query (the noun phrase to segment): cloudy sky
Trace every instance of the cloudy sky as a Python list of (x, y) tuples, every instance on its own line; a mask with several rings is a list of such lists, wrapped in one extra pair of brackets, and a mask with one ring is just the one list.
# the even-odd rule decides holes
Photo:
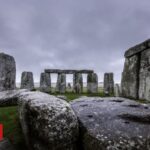
[(17, 64), (17, 81), (20, 81), (20, 76), (22, 71), (33, 71), (35, 80), (38, 81), (40, 73), (46, 68), (77, 69), (94, 69), (99, 76), (99, 81), (103, 81), (103, 72), (114, 72), (116, 82), (120, 82), (121, 74), (123, 69), (124, 57), (124, 52), (130, 47), (149, 38), (150, 38), (150, 0), (0, 0), (0, 51), (14, 56)]

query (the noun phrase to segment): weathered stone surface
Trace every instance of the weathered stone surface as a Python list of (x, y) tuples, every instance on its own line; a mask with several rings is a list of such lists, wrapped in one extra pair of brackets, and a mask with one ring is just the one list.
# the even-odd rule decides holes
[(51, 92), (51, 79), (49, 74), (47, 73), (41, 73), (40, 80), (40, 90), (44, 92)]
[(150, 49), (146, 49), (148, 50), (143, 51), (141, 54), (140, 64), (139, 77), (139, 99), (143, 99), (150, 100)]
[(122, 75), (121, 87), (122, 89), (121, 94), (122, 92), (122, 96), (126, 97), (130, 97), (133, 98), (138, 99), (138, 92), (139, 78), (139, 74), (138, 69), (140, 64), (139, 60), (140, 61), (139, 55), (135, 55), (133, 56), (125, 59), (124, 69)]
[(15, 89), (16, 87), (16, 82), (15, 84), (16, 78), (16, 66), (14, 58), (12, 56), (2, 53), (0, 53), (0, 91), (11, 90)]
[(24, 72), (22, 73), (21, 82), (21, 89), (29, 89), (30, 90), (34, 89), (34, 85), (33, 74), (32, 72)]
[(105, 73), (104, 76), (104, 93), (108, 95), (113, 95), (114, 93), (114, 78), (113, 73)]
[(150, 133), (149, 135), (150, 127), (150, 105), (146, 104), (142, 104), (123, 98), (100, 98), (96, 97), (94, 98), (84, 97), (71, 102), (72, 107), (74, 110), (79, 120), (80, 126), (80, 141), (82, 146), (82, 150), (150, 150)]
[(120, 88), (119, 84), (115, 84), (114, 93), (115, 96), (117, 97), (121, 96), (120, 92)]
[(88, 73), (87, 80), (87, 89), (88, 93), (98, 93), (98, 77), (96, 73), (90, 73), (89, 75)]
[(127, 97), (131, 97), (137, 99), (143, 99), (150, 100), (150, 76), (150, 38), (142, 43), (137, 45), (136, 46), (131, 48), (127, 51), (125, 53), (126, 60), (125, 61), (124, 70), (122, 76), (121, 89), (122, 87), (122, 96)]
[(68, 70), (54, 69), (45, 69), (45, 72), (48, 73), (54, 73), (63, 74), (61, 73), (68, 74), (81, 73), (87, 73), (85, 74), (89, 73), (93, 73), (95, 71), (91, 70)]
[(73, 85), (75, 93), (82, 93), (83, 91), (83, 78), (81, 73), (75, 73), (73, 77), (73, 84), (75, 85)]
[(135, 46), (130, 48), (130, 49), (125, 52), (125, 57), (127, 57), (125, 58), (130, 57), (139, 53), (140, 53), (145, 50), (150, 48), (150, 39), (147, 40)]
[(76, 150), (76, 143), (78, 135), (78, 123), (77, 118), (74, 113), (70, 106), (67, 102), (56, 97), (44, 93), (38, 92), (25, 92), (19, 99), (19, 114), (23, 131), (28, 147), (32, 150)]
[(21, 89), (23, 90), (12, 90), (4, 91), (0, 92), (0, 106), (10, 106), (17, 105), (18, 101), (18, 97), (24, 92), (29, 91), (25, 89)]
[(66, 91), (66, 74), (65, 74), (61, 73), (63, 74), (58, 74), (57, 83), (56, 87), (56, 91), (60, 93), (65, 93)]
[(6, 139), (4, 139), (1, 141), (0, 142), (0, 150), (15, 150), (13, 146), (8, 139), (4, 138)]

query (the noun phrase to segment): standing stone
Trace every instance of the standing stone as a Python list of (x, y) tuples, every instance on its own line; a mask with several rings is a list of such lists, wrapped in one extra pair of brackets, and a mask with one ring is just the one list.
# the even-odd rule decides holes
[(66, 74), (62, 73), (58, 74), (56, 89), (56, 92), (63, 93), (67, 92), (66, 91)]
[(3, 53), (0, 53), (0, 91), (9, 90), (15, 89), (16, 87), (16, 65), (15, 61), (13, 57)]
[(115, 97), (119, 97), (120, 95), (120, 88), (119, 84), (115, 84), (114, 93)]
[(40, 90), (44, 92), (50, 92), (51, 90), (51, 79), (49, 73), (41, 73), (40, 82)]
[(139, 99), (143, 99), (150, 100), (150, 49), (146, 49), (148, 50), (142, 52), (141, 55), (140, 69), (139, 72)]
[(83, 91), (83, 78), (81, 73), (75, 73), (73, 77), (73, 79), (74, 89), (75, 93), (82, 93)]
[(140, 64), (139, 63), (139, 59), (140, 59), (138, 55), (135, 55), (131, 57), (125, 59), (124, 69), (122, 75), (121, 88), (122, 86), (122, 96), (125, 97), (138, 98), (138, 81), (139, 83), (138, 78), (139, 74), (138, 72), (138, 68)]
[(32, 72), (24, 72), (22, 73), (21, 82), (21, 89), (26, 89), (33, 90), (34, 89), (34, 85), (33, 74)]
[(114, 93), (114, 84), (113, 73), (105, 73), (104, 76), (104, 94), (109, 95), (113, 95)]
[(127, 97), (131, 97), (135, 99), (141, 99), (150, 100), (150, 39), (149, 39), (145, 41), (133, 47), (132, 47), (125, 52), (125, 61), (124, 70), (123, 70), (121, 86), (122, 90), (122, 96)]
[(98, 93), (98, 77), (96, 73), (89, 73), (87, 77), (87, 89), (88, 93)]

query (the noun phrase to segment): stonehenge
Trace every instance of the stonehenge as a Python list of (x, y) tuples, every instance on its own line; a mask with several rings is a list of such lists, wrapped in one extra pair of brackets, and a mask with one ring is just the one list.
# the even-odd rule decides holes
[(121, 86), (122, 90), (121, 93), (123, 97), (127, 97), (131, 98), (138, 99), (150, 100), (150, 38), (142, 43), (139, 44), (129, 49), (125, 52), (125, 60), (124, 69), (122, 75)]
[(0, 53), (0, 91), (11, 90), (15, 89), (16, 87), (16, 65), (15, 61), (13, 57), (4, 53)]
[[(121, 85), (114, 83), (114, 73), (104, 73), (104, 92), (106, 97), (97, 96), (98, 90), (98, 75), (92, 70), (71, 70), (47, 69), (41, 73), (40, 80), (40, 88), (37, 88), (37, 91), (33, 91), (34, 87), (33, 72), (23, 72), (21, 79), (21, 89), (16, 89), (16, 65), (13, 57), (3, 53), (0, 53), (0, 107), (17, 106), (18, 110), (18, 114), (22, 132), (28, 149), (37, 150), (50, 150), (48, 149), (59, 150), (63, 149), (70, 150), (97, 150), (101, 149), (104, 150), (123, 149), (121, 150), (133, 149), (150, 150), (150, 138), (149, 134), (150, 126), (150, 103), (142, 103), (129, 99), (130, 97), (135, 99), (150, 100), (150, 39), (132, 48), (125, 52), (125, 60), (124, 69), (122, 75)], [(71, 84), (72, 82), (68, 83), (68, 88), (73, 88), (74, 92), (79, 94), (77, 99), (70, 101), (69, 97), (65, 95), (67, 82), (66, 77), (67, 74), (73, 74), (73, 87)], [(56, 89), (56, 96), (49, 95), (52, 89), (51, 76), (53, 73), (58, 75)], [(83, 74), (87, 74), (87, 96), (80, 97), (83, 90)], [(4, 150), (8, 143), (6, 142), (1, 140), (0, 145)], [(97, 93), (92, 95), (92, 97), (89, 97), (88, 93)], [(128, 99), (121, 97), (129, 97)], [(10, 147), (12, 149), (11, 144)]]
[(73, 74), (73, 91), (78, 94), (83, 92), (83, 78), (82, 74), (86, 74), (88, 75), (87, 84), (88, 92), (93, 93), (97, 93), (98, 91), (98, 77), (96, 73), (95, 74), (93, 70), (68, 70), (52, 69), (45, 69), (45, 73), (49, 73), (50, 75), (54, 73), (57, 74), (58, 74), (57, 80), (56, 91), (60, 93), (65, 93), (66, 91), (66, 74)]
[(21, 87), (19, 88), (23, 89), (27, 89), (32, 90), (34, 89), (34, 85), (33, 74), (32, 72), (22, 72), (21, 81)]

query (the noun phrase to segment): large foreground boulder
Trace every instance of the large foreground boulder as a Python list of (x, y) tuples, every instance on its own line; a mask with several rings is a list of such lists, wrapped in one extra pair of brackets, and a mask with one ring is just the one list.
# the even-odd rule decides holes
[(79, 120), (80, 126), (80, 137), (82, 150), (150, 150), (150, 106), (147, 104), (141, 104), (127, 99), (121, 98), (92, 98), (84, 97), (78, 99), (71, 103), (72, 107), (74, 110)]
[(29, 148), (29, 149), (34, 150), (76, 150), (76, 144), (78, 136), (78, 123), (77, 118), (74, 113), (72, 109), (68, 103), (54, 96), (39, 92), (25, 92), (19, 99), (19, 113), (21, 124), (26, 141)]
[(0, 53), (0, 91), (11, 90), (15, 89), (16, 87), (16, 82), (15, 84), (16, 78), (16, 65), (15, 61), (13, 57), (4, 53)]

